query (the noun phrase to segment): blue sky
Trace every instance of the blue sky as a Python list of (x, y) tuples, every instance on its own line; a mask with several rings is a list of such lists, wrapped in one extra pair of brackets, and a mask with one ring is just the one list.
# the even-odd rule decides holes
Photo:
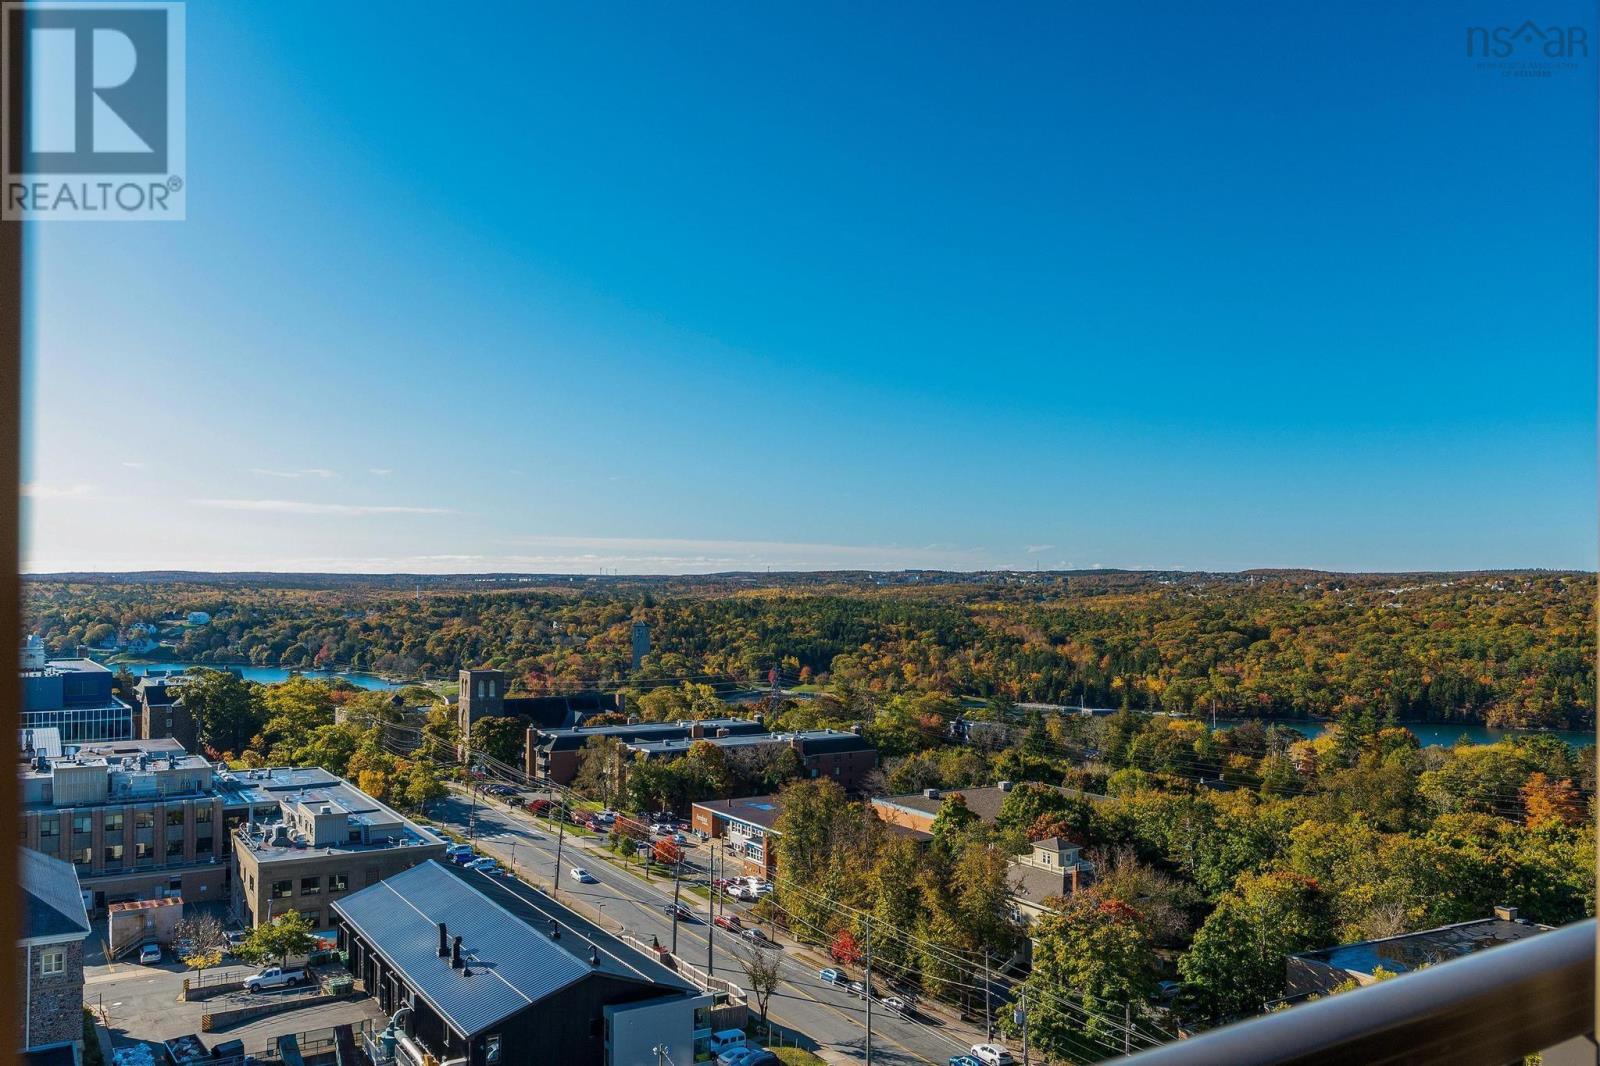
[[(846, 567), (1314, 567), (1369, 570), (1596, 565), (1596, 58), (1541, 78), (1510, 78), (1465, 56), (1466, 27), (1521, 22), (1524, 5), (1347, 3), (505, 5), (267, 5), (195, 0), (188, 5), (188, 220), (182, 223), (40, 224), (30, 233), (34, 328), (29, 353), (28, 568), (657, 572)], [(1600, 33), (1589, 4), (1545, 2), (1539, 20)]]

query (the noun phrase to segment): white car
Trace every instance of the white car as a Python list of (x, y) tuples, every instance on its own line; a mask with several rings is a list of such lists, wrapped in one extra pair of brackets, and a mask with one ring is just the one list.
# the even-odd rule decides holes
[(159, 964), (162, 960), (162, 948), (157, 944), (146, 944), (141, 949), (139, 955), (139, 963), (143, 965)]
[(588, 884), (598, 883), (596, 878), (584, 868), (580, 867), (575, 867), (571, 869), (571, 877), (579, 883)]
[(998, 1045), (990, 1044), (978, 1044), (971, 1047), (971, 1053), (984, 1066), (1015, 1066), (1015, 1061), (1012, 1055), (1004, 1048)]
[(492, 858), (483, 858), (467, 863), (464, 869), (488, 873), (493, 873), (498, 872), (499, 867), (497, 861)]

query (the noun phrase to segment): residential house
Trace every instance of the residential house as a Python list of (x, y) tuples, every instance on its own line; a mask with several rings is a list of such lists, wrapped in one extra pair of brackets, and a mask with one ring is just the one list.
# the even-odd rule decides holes
[(77, 875), (70, 863), (25, 849), (18, 854), (22, 892), (22, 934), (19, 944), (19, 964), (22, 972), (14, 990), (20, 998), (20, 1047), (26, 1053), (58, 1048), (81, 1049), (83, 1033), (83, 946), (91, 931)]

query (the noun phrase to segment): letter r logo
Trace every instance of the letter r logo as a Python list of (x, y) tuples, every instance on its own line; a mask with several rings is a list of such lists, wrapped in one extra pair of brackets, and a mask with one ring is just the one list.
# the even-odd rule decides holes
[(22, 11), (27, 43), (27, 131), (18, 161), (22, 170), (38, 174), (165, 174), (168, 142), (167, 10), (130, 5), (122, 9), (85, 6), (81, 8), (29, 8)]

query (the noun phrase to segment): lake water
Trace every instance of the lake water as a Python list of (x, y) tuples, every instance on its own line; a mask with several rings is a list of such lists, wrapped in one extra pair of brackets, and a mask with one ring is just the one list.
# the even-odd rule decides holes
[[(271, 684), (285, 681), (298, 672), (284, 667), (267, 667), (238, 664), (220, 664), (173, 662), (132, 662), (124, 664), (106, 664), (114, 671), (121, 665), (126, 665), (133, 675), (142, 676), (151, 671), (180, 671), (191, 667), (220, 669), (225, 668), (236, 671), (242, 675), (244, 679), (264, 684)], [(355, 672), (342, 672), (328, 673), (299, 671), (313, 678), (339, 678), (361, 688), (372, 690), (385, 690), (397, 688), (402, 685), (375, 675)]]
[[(1417, 737), (1423, 746), (1452, 746), (1463, 737), (1477, 744), (1487, 744), (1516, 736), (1544, 735), (1554, 737), (1573, 747), (1581, 747), (1596, 744), (1596, 735), (1592, 732), (1557, 730), (1515, 730), (1493, 729), (1481, 725), (1461, 724), (1405, 723), (1405, 727)], [(1310, 738), (1315, 738), (1324, 732), (1329, 723), (1276, 719), (1263, 719), (1263, 724), (1282, 724)], [(1218, 726), (1223, 727), (1241, 724), (1240, 720), (1218, 719)]]

